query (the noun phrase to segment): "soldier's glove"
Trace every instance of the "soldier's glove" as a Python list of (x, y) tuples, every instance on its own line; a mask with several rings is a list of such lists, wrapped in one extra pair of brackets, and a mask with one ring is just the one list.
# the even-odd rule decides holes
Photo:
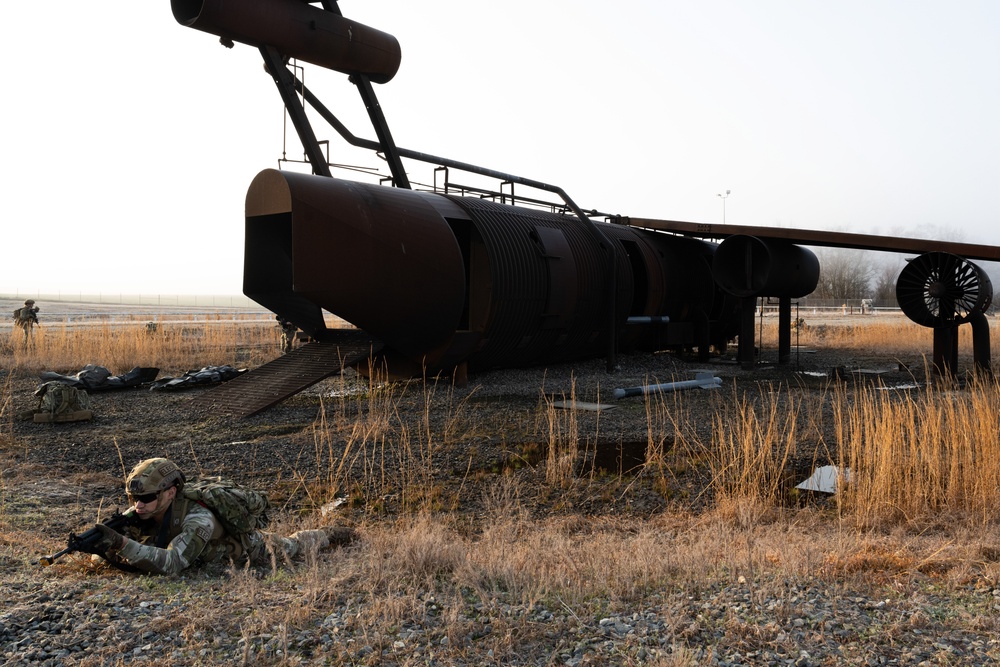
[(94, 547), (104, 553), (115, 553), (121, 549), (126, 544), (127, 538), (106, 525), (101, 523), (97, 523), (96, 528), (102, 535), (95, 543)]

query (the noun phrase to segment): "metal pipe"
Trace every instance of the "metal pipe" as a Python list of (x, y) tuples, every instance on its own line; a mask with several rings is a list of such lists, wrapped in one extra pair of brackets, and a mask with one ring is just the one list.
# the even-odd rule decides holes
[(229, 47), (233, 41), (256, 47), (272, 46), (284, 55), (347, 74), (362, 74), (377, 83), (386, 83), (395, 76), (401, 60), (401, 49), (395, 37), (299, 0), (255, 0), (251, 2), (228, 2), (224, 0), (170, 0), (174, 18), (182, 25), (216, 35)]
[(649, 385), (627, 388), (616, 388), (612, 394), (615, 399), (667, 392), (694, 388), (713, 389), (721, 386), (722, 382), (721, 378), (713, 376), (709, 373), (699, 373), (694, 380), (679, 381), (654, 385)]

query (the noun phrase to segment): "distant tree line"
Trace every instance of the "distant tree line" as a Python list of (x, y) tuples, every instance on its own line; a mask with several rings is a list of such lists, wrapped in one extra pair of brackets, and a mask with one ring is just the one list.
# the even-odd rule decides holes
[(820, 263), (820, 275), (816, 290), (808, 296), (817, 299), (839, 300), (846, 302), (852, 300), (871, 299), (873, 307), (898, 307), (895, 294), (896, 280), (906, 261), (900, 255), (839, 248), (822, 248), (815, 251)]

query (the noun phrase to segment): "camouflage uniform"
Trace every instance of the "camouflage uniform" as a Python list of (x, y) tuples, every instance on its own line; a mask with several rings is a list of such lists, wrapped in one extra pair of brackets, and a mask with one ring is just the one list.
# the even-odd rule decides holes
[[(323, 530), (302, 530), (286, 538), (256, 531), (240, 535), (229, 535), (211, 510), (195, 501), (178, 494), (159, 521), (148, 519), (125, 530), (125, 543), (116, 549), (112, 547), (106, 550), (106, 559), (112, 562), (125, 563), (145, 572), (157, 574), (176, 574), (197, 563), (240, 561), (244, 558), (257, 565), (270, 562), (269, 543), (292, 559), (307, 550), (322, 548), (329, 545), (328, 533)], [(172, 463), (165, 459), (150, 459), (137, 465), (130, 475), (127, 484), (130, 492), (148, 493), (148, 480), (153, 479), (153, 491), (165, 491), (158, 470), (136, 484), (137, 471), (147, 470), (158, 465), (161, 471), (166, 470), (183, 484), (183, 476)], [(142, 481), (147, 482), (147, 488), (142, 488)], [(168, 479), (169, 484), (177, 483)]]
[(24, 306), (17, 311), (15, 317), (15, 325), (21, 328), (24, 334), (24, 345), (27, 347), (31, 342), (33, 331), (33, 326), (38, 323), (37, 313), (40, 309), (34, 305), (35, 302), (31, 298), (24, 301)]
[(283, 320), (280, 316), (276, 316), (281, 330), (281, 349), (283, 353), (287, 353), (292, 350), (295, 337), (298, 329), (294, 324), (287, 320)]

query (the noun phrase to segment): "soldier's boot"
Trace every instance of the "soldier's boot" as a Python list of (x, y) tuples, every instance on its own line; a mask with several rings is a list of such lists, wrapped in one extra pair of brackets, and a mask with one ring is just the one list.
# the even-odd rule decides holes
[(331, 526), (323, 528), (330, 548), (347, 546), (359, 538), (356, 530), (352, 528), (344, 526)]
[(358, 538), (355, 529), (344, 527), (325, 527), (320, 529), (297, 531), (286, 538), (293, 545), (290, 550), (286, 545), (286, 551), (291, 557), (302, 556), (308, 553), (315, 553), (323, 549), (346, 546)]
[(286, 551), (291, 557), (301, 557), (311, 553), (313, 554), (329, 546), (329, 540), (323, 530), (300, 530), (288, 536), (287, 540)]

